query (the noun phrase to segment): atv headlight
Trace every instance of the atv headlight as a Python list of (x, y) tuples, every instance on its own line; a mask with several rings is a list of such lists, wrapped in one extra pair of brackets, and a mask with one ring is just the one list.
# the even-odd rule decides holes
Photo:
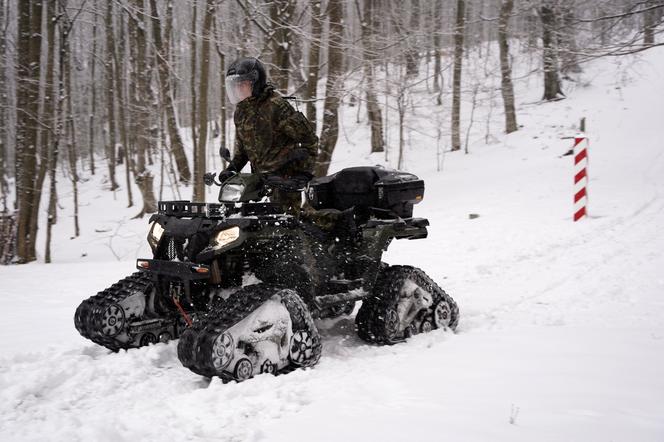
[(157, 221), (153, 222), (149, 231), (148, 238), (148, 242), (154, 251), (157, 246), (164, 232), (164, 229)]
[(218, 232), (214, 238), (214, 248), (220, 248), (237, 240), (240, 236), (240, 228), (236, 226)]
[(236, 202), (240, 200), (245, 188), (245, 184), (239, 184), (231, 183), (223, 186), (221, 194), (220, 201), (231, 202)]

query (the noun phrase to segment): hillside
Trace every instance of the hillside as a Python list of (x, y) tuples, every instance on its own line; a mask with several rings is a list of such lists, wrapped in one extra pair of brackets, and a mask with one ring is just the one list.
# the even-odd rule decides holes
[[(112, 354), (78, 336), (71, 317), (80, 301), (134, 270), (134, 258), (150, 255), (145, 239), (147, 220), (130, 220), (139, 209), (126, 209), (124, 193), (99, 192), (103, 179), (99, 176), (82, 185), (82, 237), (54, 244), (55, 263), (0, 267), (0, 298), (6, 314), (0, 324), (0, 440), (230, 440), (234, 441), (353, 440), (508, 440), (661, 441), (664, 437), (664, 299), (664, 153), (660, 131), (664, 105), (664, 50), (658, 47), (637, 58), (593, 61), (564, 101), (539, 104), (540, 86), (527, 80), (518, 84), (520, 131), (505, 137), (500, 131), (502, 114), (496, 109), (490, 123), (492, 144), (484, 144), (486, 107), (478, 107), (468, 155), (436, 146), (436, 107), (426, 105), (426, 91), (419, 91), (408, 121), (409, 146), (405, 152), (404, 168), (422, 177), (427, 184), (424, 201), (415, 208), (416, 214), (431, 220), (429, 239), (393, 243), (385, 259), (390, 263), (420, 266), (455, 298), (462, 312), (457, 333), (436, 331), (390, 347), (370, 347), (354, 335), (352, 318), (318, 323), (324, 337), (323, 359), (316, 368), (276, 377), (263, 375), (240, 384), (205, 380), (179, 365), (175, 342)], [(566, 155), (579, 118), (587, 117), (590, 142), (589, 219), (572, 223), (572, 158)], [(366, 144), (368, 128), (355, 122), (355, 108), (343, 107), (343, 131), (333, 160), (332, 171), (351, 165), (385, 163), (383, 154), (366, 155), (356, 146)], [(64, 211), (56, 233), (65, 237), (72, 226)], [(394, 141), (398, 129), (391, 126), (389, 137)], [(386, 164), (396, 166), (393, 151)], [(64, 208), (68, 192), (60, 192)], [(470, 120), (465, 102), (465, 126)]]

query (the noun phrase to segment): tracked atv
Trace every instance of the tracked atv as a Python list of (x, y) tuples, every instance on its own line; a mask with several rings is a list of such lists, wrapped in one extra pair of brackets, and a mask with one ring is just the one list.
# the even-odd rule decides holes
[(240, 381), (261, 373), (280, 373), (316, 364), (321, 354), (321, 340), (313, 319), (352, 313), (356, 301), (363, 301), (355, 320), (358, 335), (369, 343), (390, 344), (433, 329), (455, 329), (459, 318), (456, 302), (422, 271), (414, 267), (385, 265), (380, 258), (393, 239), (426, 239), (428, 220), (412, 217), (413, 205), (423, 199), (424, 183), (414, 175), (375, 167), (354, 167), (310, 182), (305, 191), (309, 210), (297, 215), (285, 214), (279, 204), (268, 202), (271, 192), (301, 190), (271, 187), (271, 181), (258, 174), (238, 174), (221, 184), (218, 204), (169, 201), (159, 202), (159, 213), (151, 217), (148, 239), (154, 258), (137, 260), (138, 271), (81, 303), (75, 314), (75, 326), (83, 336), (114, 351), (179, 338), (178, 357), (185, 366), (200, 375)]

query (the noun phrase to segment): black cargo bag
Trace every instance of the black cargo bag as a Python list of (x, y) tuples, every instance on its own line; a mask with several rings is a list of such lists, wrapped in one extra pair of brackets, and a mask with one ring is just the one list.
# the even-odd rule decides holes
[(380, 167), (354, 167), (344, 169), (332, 175), (315, 179), (310, 182), (307, 194), (309, 203), (316, 209), (330, 209), (345, 210), (353, 207), (366, 209), (371, 208), (379, 209), (378, 214), (382, 211), (387, 218), (396, 216), (404, 218), (412, 217), (412, 206), (422, 200), (424, 192), (424, 182), (414, 175), (409, 173), (385, 169)]

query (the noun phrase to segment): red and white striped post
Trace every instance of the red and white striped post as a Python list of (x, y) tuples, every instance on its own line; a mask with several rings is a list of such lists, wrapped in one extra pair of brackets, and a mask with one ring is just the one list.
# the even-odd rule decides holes
[(587, 216), (587, 210), (588, 194), (587, 190), (588, 178), (587, 172), (588, 158), (588, 148), (589, 142), (587, 137), (580, 135), (574, 138), (574, 214), (573, 218), (575, 222)]

